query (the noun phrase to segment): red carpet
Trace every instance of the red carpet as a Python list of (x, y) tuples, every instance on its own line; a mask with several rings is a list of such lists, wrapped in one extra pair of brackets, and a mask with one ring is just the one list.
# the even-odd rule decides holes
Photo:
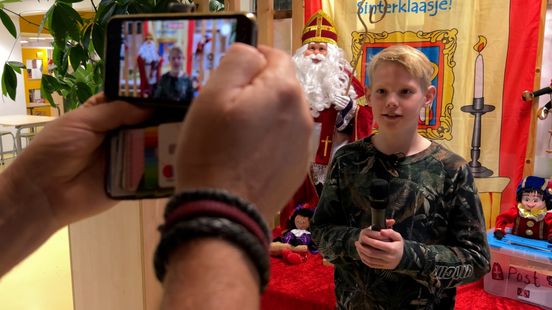
[[(335, 301), (333, 279), (333, 267), (322, 265), (322, 259), (320, 255), (311, 255), (305, 263), (293, 266), (287, 265), (279, 258), (271, 258), (271, 280), (267, 289), (261, 300), (261, 310), (314, 310), (335, 309)], [(507, 298), (492, 295), (484, 291), (483, 286), (483, 280), (459, 287), (456, 302), (456, 309), (461, 310), (533, 310), (537, 310), (541, 308), (523, 303)]]

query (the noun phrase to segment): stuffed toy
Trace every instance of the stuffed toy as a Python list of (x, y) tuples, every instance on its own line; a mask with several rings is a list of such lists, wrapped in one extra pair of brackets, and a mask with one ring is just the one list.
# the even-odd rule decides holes
[(273, 256), (281, 256), (287, 263), (295, 265), (306, 261), (308, 252), (312, 253), (316, 253), (317, 249), (311, 238), (311, 234), (309, 230), (310, 226), (310, 221), (314, 213), (315, 212), (306, 204), (297, 206), (288, 222), (287, 228), (282, 234), (282, 235), (274, 239), (270, 247), (270, 254)]
[(512, 234), (527, 238), (545, 240), (552, 244), (552, 205), (552, 182), (548, 182), (546, 179), (534, 176), (527, 176), (522, 179), (517, 188), (516, 195), (517, 205), (503, 212), (497, 216), (495, 225), (494, 236), (500, 240), (506, 235), (505, 227), (512, 225)]

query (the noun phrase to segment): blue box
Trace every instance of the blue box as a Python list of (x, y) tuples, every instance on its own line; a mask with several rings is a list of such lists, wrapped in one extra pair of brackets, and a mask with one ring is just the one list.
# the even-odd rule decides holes
[(501, 240), (496, 239), (493, 234), (494, 228), (487, 233), (491, 254), (491, 271), (484, 278), (484, 290), (492, 294), (509, 298), (543, 307), (546, 309), (552, 309), (552, 245), (543, 240), (535, 240), (508, 234)]

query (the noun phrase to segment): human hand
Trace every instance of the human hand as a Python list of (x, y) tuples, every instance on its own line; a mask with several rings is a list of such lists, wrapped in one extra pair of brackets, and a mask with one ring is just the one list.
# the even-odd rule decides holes
[(348, 96), (342, 95), (336, 95), (333, 103), (336, 110), (340, 111), (344, 109), (348, 105), (351, 100), (352, 99)]
[(282, 51), (266, 47), (255, 48), (242, 44), (234, 44), (226, 54), (217, 70), (206, 84), (190, 108), (181, 129), (176, 158), (176, 192), (201, 188), (214, 188), (223, 189), (256, 204), (267, 220), (272, 218), (291, 196), (305, 178), (309, 161), (309, 142), (313, 125), (306, 100), (295, 76), (295, 69), (290, 57)]
[(19, 205), (30, 207), (29, 212), (44, 214), (44, 223), (54, 230), (76, 221), (103, 211), (115, 204), (104, 192), (105, 150), (103, 142), (107, 132), (124, 125), (133, 125), (145, 120), (149, 114), (146, 110), (121, 101), (115, 101), (105, 105), (105, 96), (101, 93), (90, 98), (82, 107), (67, 113), (45, 127), (4, 172), (13, 188), (6, 192), (12, 192)]
[(391, 229), (383, 229), (379, 231), (374, 231), (368, 228), (362, 230), (359, 235), (359, 239), (355, 242), (355, 246), (362, 262), (366, 265), (372, 268), (392, 270), (396, 268), (402, 259), (404, 248), (404, 241), (401, 235), (397, 232)]
[(501, 240), (502, 240), (505, 234), (502, 230), (496, 230), (496, 228), (493, 234), (496, 239)]

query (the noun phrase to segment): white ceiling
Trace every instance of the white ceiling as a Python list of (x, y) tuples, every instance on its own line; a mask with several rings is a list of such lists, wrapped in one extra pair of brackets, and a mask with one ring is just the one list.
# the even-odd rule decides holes
[[(23, 0), (20, 2), (5, 4), (5, 7), (14, 12), (22, 16), (35, 15), (46, 12), (55, 1), (53, 0)], [(42, 34), (39, 36), (33, 33), (21, 33), (20, 35), (21, 47), (32, 47), (51, 48), (52, 36)], [(93, 9), (90, 1), (83, 1), (78, 3), (74, 3), (73, 6), (76, 10), (83, 11), (92, 11)], [(99, 0), (93, 0), (96, 5), (101, 1)]]
[[(53, 0), (21, 0), (21, 2), (9, 3), (5, 4), (5, 7), (16, 13), (23, 15), (31, 15), (46, 12), (55, 1)], [(77, 10), (82, 11), (93, 10), (93, 8), (90, 0), (86, 0), (88, 1), (83, 1), (73, 4), (73, 8)], [(99, 4), (100, 0), (93, 0), (95, 5)]]

